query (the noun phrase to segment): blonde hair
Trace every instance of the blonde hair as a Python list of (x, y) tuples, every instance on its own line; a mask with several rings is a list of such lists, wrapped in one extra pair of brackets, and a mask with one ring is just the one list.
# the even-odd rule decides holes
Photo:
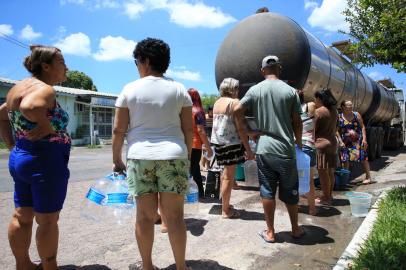
[(220, 96), (225, 97), (229, 97), (233, 96), (237, 91), (238, 94), (239, 88), (239, 81), (233, 78), (225, 78), (220, 85), (219, 89), (220, 93)]
[(57, 47), (38, 45), (32, 45), (30, 46), (31, 54), (25, 58), (24, 63), (25, 68), (32, 74), (35, 76), (37, 76), (41, 75), (42, 71), (42, 63), (45, 63), (50, 64), (55, 57), (58, 53), (61, 53), (60, 49), (56, 48)]

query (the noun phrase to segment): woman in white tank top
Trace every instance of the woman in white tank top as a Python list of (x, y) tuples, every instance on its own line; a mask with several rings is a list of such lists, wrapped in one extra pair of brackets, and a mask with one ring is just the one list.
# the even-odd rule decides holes
[(238, 218), (239, 214), (230, 204), (231, 191), (234, 183), (234, 179), (236, 164), (241, 163), (245, 161), (244, 152), (250, 160), (254, 155), (251, 150), (248, 143), (248, 136), (245, 127), (241, 127), (237, 128), (236, 123), (237, 121), (242, 123), (241, 119), (235, 119), (233, 112), (233, 108), (238, 102), (239, 81), (232, 78), (225, 78), (220, 86), (220, 94), (221, 96), (214, 105), (213, 112), (213, 128), (211, 138), (211, 143), (214, 144), (215, 150), (215, 157), (218, 165), (224, 165), (224, 169), (221, 178), (222, 213), (222, 218)]

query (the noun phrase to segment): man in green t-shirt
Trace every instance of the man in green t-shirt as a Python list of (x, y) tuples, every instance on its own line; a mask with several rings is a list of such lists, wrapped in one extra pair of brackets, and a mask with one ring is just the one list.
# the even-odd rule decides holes
[(304, 235), (304, 230), (298, 226), (298, 176), (296, 164), (295, 149), (295, 143), (301, 148), (302, 123), (300, 115), (302, 111), (300, 101), (295, 89), (279, 79), (281, 71), (281, 64), (277, 56), (270, 55), (265, 57), (262, 62), (261, 72), (265, 79), (261, 82), (251, 87), (235, 108), (233, 113), (243, 115), (246, 109), (251, 111), (255, 119), (256, 125), (261, 135), (257, 144), (256, 157), (260, 187), (260, 193), (264, 209), (265, 218), (267, 225), (267, 229), (260, 232), (260, 236), (267, 242), (275, 242), (274, 217), (276, 203), (275, 198), (277, 189), (279, 185), (279, 199), (285, 203), (288, 211), (292, 227), (292, 237), (298, 238)]

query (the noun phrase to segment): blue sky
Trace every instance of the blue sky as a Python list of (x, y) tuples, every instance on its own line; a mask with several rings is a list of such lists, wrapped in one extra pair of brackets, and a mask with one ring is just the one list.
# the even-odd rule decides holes
[[(260, 7), (266, 6), (272, 11), (289, 17), (328, 45), (335, 41), (349, 38), (338, 33), (338, 29), (346, 29), (344, 18), (339, 12), (346, 7), (346, 0), (286, 0), (282, 1), (246, 0), (225, 0), (221, 1), (207, 0), (196, 1), (192, 0), (44, 0), (38, 1), (26, 0), (0, 1), (0, 76), (12, 79), (22, 79), (28, 75), (22, 64), (23, 58), (29, 53), (28, 49), (6, 40), (2, 33), (24, 44), (40, 44), (55, 45), (62, 49), (69, 69), (83, 71), (90, 76), (100, 91), (118, 94), (126, 83), (139, 78), (131, 55), (136, 42), (148, 37), (164, 39), (171, 46), (171, 62), (167, 75), (183, 83), (187, 88), (193, 87), (206, 94), (218, 93), (215, 81), (214, 67), (217, 51), (226, 35), (238, 22), (254, 13)], [(406, 76), (387, 66), (377, 66), (361, 70), (374, 79), (390, 77), (398, 87), (406, 89)]]

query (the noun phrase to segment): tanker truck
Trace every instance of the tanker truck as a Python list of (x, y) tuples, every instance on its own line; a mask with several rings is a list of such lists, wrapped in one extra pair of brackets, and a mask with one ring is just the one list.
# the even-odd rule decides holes
[(241, 21), (229, 32), (221, 45), (217, 54), (215, 65), (215, 72), (217, 87), (225, 77), (232, 77), (240, 80), (240, 98), (252, 86), (263, 80), (260, 70), (262, 59), (268, 55), (276, 55), (282, 63), (282, 72), (280, 78), (296, 89), (302, 89), (304, 93), (304, 98), (306, 102), (313, 100), (315, 92), (324, 88), (329, 88), (339, 105), (343, 100), (351, 100), (355, 111), (359, 112), (363, 117), (367, 132), (367, 140), (369, 147), (369, 159), (373, 160), (381, 156), (383, 148), (398, 149), (403, 146), (405, 125), (403, 92), (399, 89), (390, 89), (381, 83), (375, 81), (363, 73), (355, 66), (341, 53), (331, 46), (327, 46), (288, 17), (273, 13), (260, 13), (248, 17)]

